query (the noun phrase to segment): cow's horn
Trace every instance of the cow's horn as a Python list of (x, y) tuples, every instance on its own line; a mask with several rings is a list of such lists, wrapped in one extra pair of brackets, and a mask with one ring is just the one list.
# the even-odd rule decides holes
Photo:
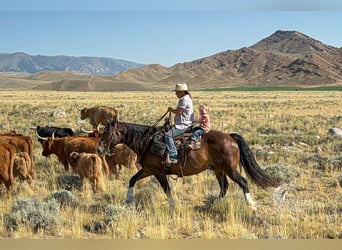
[(49, 139), (48, 138), (39, 136), (37, 130), (36, 132), (36, 136), (40, 139), (45, 141)]
[(90, 131), (85, 130), (82, 128), (81, 127), (81, 131), (85, 133), (93, 133), (95, 131), (93, 130), (88, 130)]
[(79, 105), (75, 104), (76, 109), (78, 110), (82, 110), (82, 108), (81, 108), (77, 106)]

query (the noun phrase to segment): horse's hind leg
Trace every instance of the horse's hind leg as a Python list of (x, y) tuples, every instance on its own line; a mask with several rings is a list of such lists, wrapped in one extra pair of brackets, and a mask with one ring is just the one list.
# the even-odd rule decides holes
[(225, 196), (228, 189), (228, 185), (229, 186), (227, 178), (225, 173), (221, 171), (219, 172), (215, 172), (215, 175), (219, 183), (220, 189), (220, 191), (219, 198), (223, 198)]
[(246, 202), (251, 206), (253, 210), (256, 210), (256, 204), (252, 199), (250, 194), (249, 191), (247, 180), (243, 177), (242, 177), (238, 171), (234, 170), (233, 171), (231, 174), (231, 177), (229, 174), (229, 176), (232, 180), (238, 184), (243, 191), (245, 198)]

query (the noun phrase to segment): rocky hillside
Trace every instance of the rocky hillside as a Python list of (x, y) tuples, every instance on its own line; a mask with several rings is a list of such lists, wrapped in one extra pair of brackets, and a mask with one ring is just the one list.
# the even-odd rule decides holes
[(10, 54), (0, 53), (0, 72), (20, 72), (35, 73), (43, 71), (66, 71), (77, 72), (85, 74), (104, 75), (113, 75), (119, 72), (130, 69), (142, 66), (142, 64), (112, 58), (94, 57), (84, 57), (62, 56), (44, 56), (40, 55), (34, 56), (22, 53), (16, 53)]
[[(29, 76), (22, 76), (21, 79), (29, 82), (28, 88), (55, 90), (80, 90), (89, 91), (93, 90), (104, 91), (129, 90), (170, 90), (179, 81), (187, 82), (191, 90), (198, 90), (208, 88), (217, 88), (241, 86), (307, 86), (342, 85), (342, 49), (327, 45), (297, 31), (284, 31), (278, 30), (273, 34), (253, 45), (236, 50), (229, 50), (196, 60), (177, 64), (171, 67), (165, 67), (158, 64), (148, 65), (123, 71), (113, 76), (105, 76), (78, 74), (61, 74), (61, 72), (49, 73), (39, 73)], [(36, 88), (31, 84), (35, 78), (38, 82)], [(5, 83), (7, 78), (0, 80), (0, 87)], [(43, 80), (47, 84), (42, 84)]]
[(148, 65), (143, 67), (122, 72), (112, 78), (121, 80), (128, 79), (143, 82), (153, 82), (153, 86), (160, 88), (169, 88), (170, 84), (180, 81), (184, 81), (191, 85), (193, 89), (220, 87), (243, 86), (274, 85), (290, 86), (309, 85), (329, 85), (342, 84), (342, 50), (325, 44), (296, 31), (279, 31), (249, 47), (221, 52), (214, 55), (189, 62), (177, 64), (169, 68), (166, 68), (159, 65)]

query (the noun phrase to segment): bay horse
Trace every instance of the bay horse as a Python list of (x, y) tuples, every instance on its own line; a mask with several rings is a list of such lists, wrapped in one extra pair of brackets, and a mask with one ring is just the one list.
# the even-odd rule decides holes
[(152, 175), (158, 180), (169, 200), (170, 212), (174, 207), (174, 203), (167, 177), (167, 175), (178, 175), (179, 177), (195, 175), (205, 170), (210, 169), (214, 172), (220, 187), (219, 198), (223, 198), (228, 190), (228, 183), (227, 176), (239, 185), (243, 192), (246, 202), (255, 210), (256, 204), (250, 195), (247, 180), (239, 173), (238, 168), (239, 164), (242, 165), (248, 177), (261, 188), (274, 187), (277, 185), (277, 181), (272, 178), (261, 169), (253, 156), (252, 152), (243, 137), (235, 133), (229, 134), (214, 130), (211, 130), (202, 136), (200, 149), (189, 151), (186, 156), (186, 160), (183, 167), (179, 163), (166, 166), (163, 162), (165, 157), (158, 155), (152, 153), (148, 148), (151, 142), (152, 135), (160, 128), (152, 126), (116, 121), (112, 121), (107, 124), (101, 137), (98, 143), (97, 150), (99, 154), (113, 154), (115, 145), (123, 143), (132, 149), (137, 155), (141, 165), (141, 169), (134, 175), (130, 179), (126, 198), (126, 202), (129, 203), (133, 201), (133, 190), (134, 186), (137, 181)]

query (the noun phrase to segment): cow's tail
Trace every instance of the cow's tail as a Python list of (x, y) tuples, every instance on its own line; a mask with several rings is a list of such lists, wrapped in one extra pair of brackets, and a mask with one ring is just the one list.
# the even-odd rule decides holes
[(260, 187), (262, 188), (271, 187), (275, 187), (277, 186), (279, 182), (268, 175), (262, 170), (256, 161), (253, 155), (251, 150), (246, 142), (243, 137), (235, 133), (231, 133), (230, 136), (235, 140), (239, 147), (240, 153), (240, 163), (243, 167), (248, 177), (256, 184)]

